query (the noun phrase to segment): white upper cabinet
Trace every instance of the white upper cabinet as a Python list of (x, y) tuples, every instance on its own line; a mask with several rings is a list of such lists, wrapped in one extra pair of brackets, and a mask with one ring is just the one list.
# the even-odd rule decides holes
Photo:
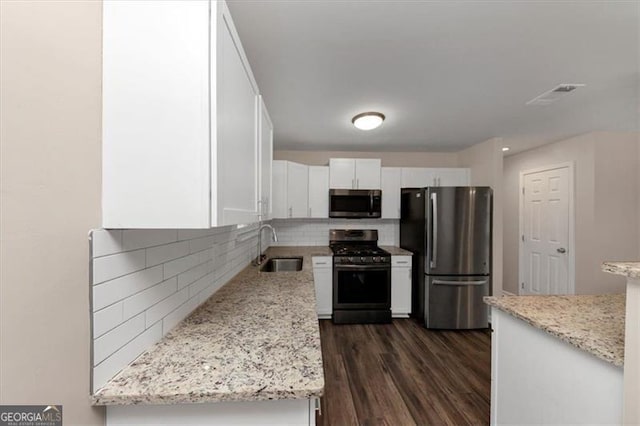
[(269, 172), (261, 166), (261, 155), (268, 153), (259, 141), (262, 135), (258, 128), (261, 117), (258, 96), (258, 88), (226, 5), (223, 1), (186, 0), (181, 2), (111, 1), (103, 2), (103, 227), (108, 228), (199, 228), (256, 221), (262, 181)]
[(470, 183), (470, 172), (468, 168), (429, 168), (407, 167), (402, 169), (402, 179), (401, 188), (439, 186), (468, 186)]
[(267, 220), (271, 218), (273, 213), (272, 186), (273, 141), (273, 125), (270, 118), (262, 97), (260, 95), (259, 133), (260, 177), (260, 209), (263, 219)]
[(381, 189), (381, 159), (356, 159), (332, 158), (329, 165), (330, 171), (330, 188), (335, 189)]
[(381, 217), (384, 219), (400, 219), (400, 193), (401, 185), (402, 169), (397, 167), (383, 167), (381, 171), (382, 207), (381, 212)]
[(381, 159), (355, 159), (356, 166), (355, 171), (356, 189), (381, 189)]
[(273, 163), (273, 218), (303, 218), (308, 217), (308, 172), (308, 166), (288, 161), (276, 160)]
[(329, 167), (325, 166), (309, 166), (309, 187), (308, 191), (309, 205), (309, 217), (316, 218), (328, 218), (329, 186)]
[(402, 168), (401, 175), (401, 188), (412, 188), (421, 187), (434, 186), (435, 179), (433, 169), (428, 168), (410, 167)]
[(439, 168), (435, 169), (434, 168), (437, 181), (437, 186), (470, 186), (470, 170), (467, 168)]
[(301, 218), (308, 217), (308, 166), (292, 162), (287, 162), (287, 176), (288, 180), (287, 185), (288, 213), (289, 213), (288, 217), (295, 218)]

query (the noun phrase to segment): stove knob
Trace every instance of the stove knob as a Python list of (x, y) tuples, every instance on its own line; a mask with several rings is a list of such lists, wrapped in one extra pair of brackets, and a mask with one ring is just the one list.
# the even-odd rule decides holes
[(366, 258), (364, 256), (359, 259), (363, 262), (365, 262)]
[(373, 260), (375, 262), (380, 262), (381, 260), (381, 258), (379, 257), (374, 257)]

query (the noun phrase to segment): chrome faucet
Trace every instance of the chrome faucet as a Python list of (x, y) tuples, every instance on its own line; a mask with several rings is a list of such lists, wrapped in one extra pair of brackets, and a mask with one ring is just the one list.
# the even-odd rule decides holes
[(263, 229), (270, 229), (274, 242), (278, 242), (275, 229), (269, 224), (262, 224), (258, 229), (258, 255), (254, 263), (254, 264), (258, 266), (262, 264), (262, 262), (266, 259), (266, 255), (262, 255), (262, 233)]

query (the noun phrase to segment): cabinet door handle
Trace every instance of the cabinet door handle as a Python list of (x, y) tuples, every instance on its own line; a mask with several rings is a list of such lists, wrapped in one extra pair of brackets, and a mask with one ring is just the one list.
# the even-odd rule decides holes
[(355, 183), (355, 179), (352, 179), (352, 189), (356, 189)]
[(318, 265), (327, 265), (327, 262), (316, 262), (313, 264)]
[(396, 264), (408, 264), (408, 261), (397, 261)]
[(359, 189), (359, 179), (356, 179), (356, 189)]
[(292, 215), (292, 207), (289, 207), (289, 216), (291, 219)]
[(309, 207), (308, 212), (308, 217), (312, 217), (312, 209), (313, 208)]

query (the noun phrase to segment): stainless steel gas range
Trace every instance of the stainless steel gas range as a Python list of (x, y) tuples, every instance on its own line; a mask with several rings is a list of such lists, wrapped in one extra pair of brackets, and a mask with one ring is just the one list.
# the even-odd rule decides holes
[(330, 230), (330, 246), (334, 254), (333, 259), (333, 323), (386, 323), (391, 322), (391, 255), (377, 246), (378, 236), (377, 230), (335, 230)]

